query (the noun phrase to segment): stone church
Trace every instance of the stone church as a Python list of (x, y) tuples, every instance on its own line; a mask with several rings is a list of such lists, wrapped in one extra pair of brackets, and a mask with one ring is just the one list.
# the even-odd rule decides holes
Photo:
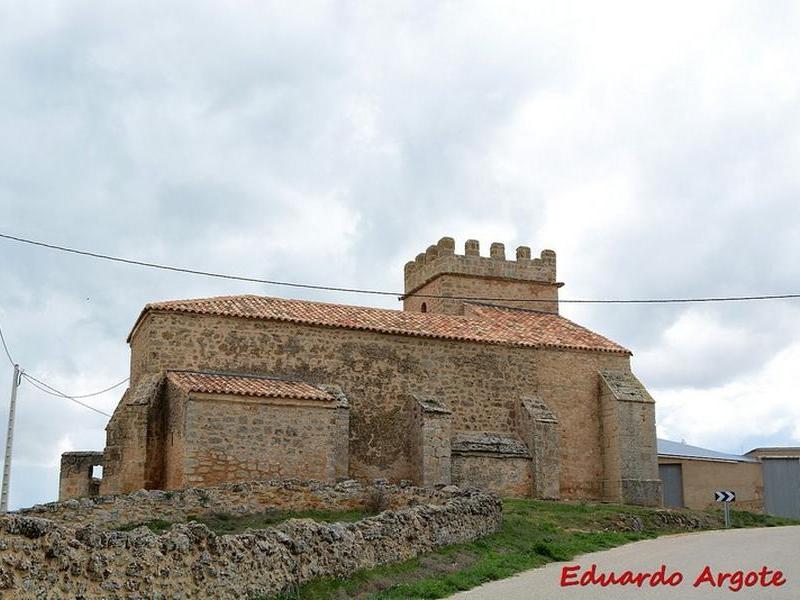
[[(447, 484), (487, 488), (506, 496), (603, 500), (648, 505), (660, 504), (653, 400), (630, 370), (630, 350), (559, 315), (555, 252), (546, 250), (533, 259), (529, 247), (517, 247), (515, 259), (506, 259), (504, 244), (492, 243), (489, 257), (481, 256), (478, 241), (467, 241), (464, 255), (456, 253), (453, 238), (443, 238), (406, 265), (403, 311), (248, 295), (158, 302), (145, 305), (128, 338), (131, 349), (130, 383), (107, 426), (104, 452), (70, 452), (62, 456), (60, 498), (129, 492), (139, 489), (173, 489), (270, 478), (410, 480), (426, 487)], [(91, 477), (94, 465), (103, 465), (102, 480)]]

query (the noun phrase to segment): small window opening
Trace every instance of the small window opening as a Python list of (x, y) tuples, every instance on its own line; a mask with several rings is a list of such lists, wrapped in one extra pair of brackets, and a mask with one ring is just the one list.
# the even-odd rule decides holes
[(424, 301), (421, 305), (421, 311), (422, 313), (426, 313), (427, 311), (427, 305)]
[(103, 469), (102, 465), (96, 465), (92, 467), (92, 472), (91, 474), (92, 478), (102, 479), (103, 473)]

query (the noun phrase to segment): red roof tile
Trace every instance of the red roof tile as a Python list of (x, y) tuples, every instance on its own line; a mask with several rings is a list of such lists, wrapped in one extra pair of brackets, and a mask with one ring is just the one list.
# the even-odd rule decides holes
[(532, 347), (548, 347), (630, 354), (627, 349), (558, 315), (535, 311), (474, 304), (469, 307), (469, 315), (459, 316), (424, 313), (247, 295), (159, 302), (146, 305), (136, 324), (150, 311), (168, 311), (282, 321), (332, 327), (373, 331), (382, 333)]
[(284, 380), (270, 377), (205, 372), (185, 371), (169, 371), (167, 375), (168, 379), (184, 391), (190, 393), (226, 394), (270, 398), (286, 398), (316, 400), (334, 400), (333, 396), (324, 390), (305, 382)]

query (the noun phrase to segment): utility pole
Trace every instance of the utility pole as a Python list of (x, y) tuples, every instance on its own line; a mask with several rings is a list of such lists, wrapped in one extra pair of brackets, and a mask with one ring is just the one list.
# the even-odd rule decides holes
[(11, 397), (9, 409), (8, 429), (7, 434), (2, 486), (2, 491), (0, 497), (0, 514), (7, 512), (11, 466), (15, 413), (17, 389), (21, 379), (21, 372), (18, 364), (14, 364), (14, 374), (12, 384)]

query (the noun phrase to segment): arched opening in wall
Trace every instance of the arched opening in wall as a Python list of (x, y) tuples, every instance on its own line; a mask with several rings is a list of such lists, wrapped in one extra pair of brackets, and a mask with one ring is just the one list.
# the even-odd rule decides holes
[(424, 301), (421, 305), (421, 311), (422, 313), (426, 313), (427, 311), (427, 305)]

